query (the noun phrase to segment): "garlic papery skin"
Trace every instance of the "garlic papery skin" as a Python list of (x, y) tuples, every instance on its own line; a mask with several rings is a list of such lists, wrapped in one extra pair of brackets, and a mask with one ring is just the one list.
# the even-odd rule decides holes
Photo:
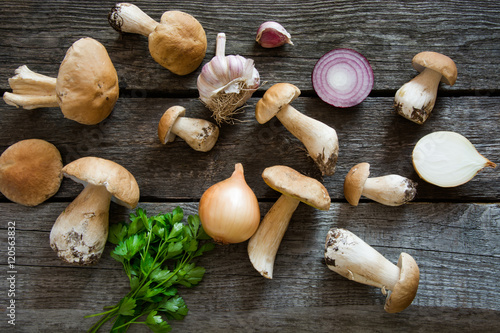
[(287, 43), (293, 45), (293, 43), (291, 40), (291, 36), (282, 25), (276, 22), (272, 21), (268, 21), (261, 24), (258, 29), (256, 37), (256, 42), (260, 44), (263, 48), (273, 48), (281, 46)]
[(258, 72), (254, 66), (254, 61), (238, 55), (233, 55), (225, 56), (225, 47), (226, 37), (224, 33), (219, 33), (217, 37), (216, 46), (216, 56), (211, 61), (204, 65), (200, 74), (197, 80), (197, 85), (200, 95), (200, 99), (213, 114), (214, 118), (219, 125), (224, 122), (231, 123), (234, 121), (233, 116), (239, 111), (237, 109), (244, 105), (260, 85), (260, 77)]
[(420, 139), (415, 146), (412, 154), (413, 164), (416, 171), (421, 178), (430, 183), (442, 187), (453, 187), (461, 185), (469, 181), (480, 171), (486, 167), (496, 168), (496, 164), (490, 161), (479, 153), (470, 141), (460, 134), (449, 131), (439, 131), (427, 135)]

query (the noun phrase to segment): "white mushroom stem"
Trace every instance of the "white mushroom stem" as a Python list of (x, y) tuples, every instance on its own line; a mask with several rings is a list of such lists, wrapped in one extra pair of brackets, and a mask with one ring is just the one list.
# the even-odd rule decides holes
[(292, 216), (301, 201), (282, 194), (272, 207), (267, 213), (263, 219), (257, 231), (250, 239), (248, 245), (248, 252), (250, 260), (257, 271), (263, 276), (272, 280), (275, 257), (283, 237), (287, 229)]
[(16, 75), (9, 79), (9, 84), (12, 90), (12, 93), (6, 91), (3, 96), (4, 101), (8, 104), (17, 107), (22, 107), (25, 109), (32, 109), (46, 107), (57, 107), (59, 106), (56, 93), (56, 78), (54, 78), (33, 72), (25, 64), (14, 71)]
[(203, 119), (183, 117), (178, 117), (171, 129), (172, 133), (178, 136), (187, 142), (189, 146), (198, 151), (206, 152), (212, 149), (216, 142), (217, 141), (219, 129), (216, 125)]
[(108, 20), (111, 26), (116, 30), (120, 32), (142, 34), (140, 35), (148, 36), (153, 32), (159, 23), (154, 20), (135, 5), (128, 3), (118, 3), (111, 11), (108, 16)]
[(402, 205), (412, 200), (416, 194), (416, 183), (405, 177), (397, 175), (387, 175), (385, 176), (368, 178), (365, 183), (362, 191), (362, 195), (370, 199), (388, 206), (397, 206)]
[(84, 265), (88, 264), (92, 264), (98, 261), (104, 249), (108, 234), (109, 224), (109, 208), (111, 199), (111, 195), (104, 186), (88, 184), (84, 189), (66, 209), (60, 215), (53, 226), (50, 235), (50, 245), (60, 258), (69, 263), (75, 263)]
[(335, 130), (329, 126), (317, 120), (307, 116), (298, 111), (290, 105), (284, 105), (276, 116), (289, 132), (297, 138), (303, 143), (312, 159), (315, 161), (323, 175), (329, 176), (334, 174), (337, 160), (339, 147), (338, 142), (338, 138)]
[(404, 84), (396, 93), (394, 102), (397, 112), (404, 117), (421, 125), (428, 118), (434, 106), (440, 81), (443, 76), (439, 73), (426, 67), (422, 72), (410, 81)]
[(377, 251), (350, 231), (343, 229), (333, 229), (328, 232), (325, 251), (325, 260), (328, 268), (349, 279), (360, 283), (380, 288), (385, 296), (387, 290), (393, 290), (400, 277), (400, 268), (389, 261)]

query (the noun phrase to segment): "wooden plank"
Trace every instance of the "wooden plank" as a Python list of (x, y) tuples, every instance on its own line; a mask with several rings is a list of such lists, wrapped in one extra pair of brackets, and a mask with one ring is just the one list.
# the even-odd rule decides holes
[[(500, 291), (498, 278), (500, 263), (499, 240), (500, 204), (414, 204), (389, 210), (380, 205), (369, 203), (354, 208), (346, 204), (334, 204), (328, 212), (317, 211), (305, 205), (300, 205), (294, 215), (277, 254), (274, 280), (263, 279), (253, 268), (248, 260), (245, 243), (217, 247), (198, 262), (208, 270), (201, 285), (180, 291), (191, 311), (184, 321), (172, 324), (177, 330), (197, 332), (202, 329), (209, 332), (245, 329), (252, 331), (270, 331), (289, 330), (326, 332), (335, 324), (340, 329), (367, 330), (371, 327), (400, 327), (407, 330), (423, 327), (432, 327), (446, 331), (459, 327), (490, 328), (496, 325), (500, 309), (498, 301)], [(127, 291), (128, 283), (118, 263), (109, 257), (109, 244), (103, 258), (96, 266), (88, 267), (69, 266), (59, 261), (47, 244), (52, 222), (65, 207), (65, 203), (53, 203), (30, 209), (12, 204), (0, 204), (3, 218), (0, 242), (4, 243), (6, 221), (16, 220), (16, 246), (18, 322), (22, 332), (28, 332), (37, 324), (46, 331), (81, 330), (93, 322), (82, 316), (101, 311), (102, 307), (118, 301)], [(383, 312), (384, 297), (378, 289), (352, 282), (327, 269), (323, 261), (323, 249), (326, 232), (332, 227), (343, 227), (353, 231), (394, 263), (402, 251), (409, 253), (416, 259), (421, 271), (421, 280), (417, 296), (409, 309), (395, 316)], [(180, 204), (185, 210), (185, 214), (196, 213), (197, 203), (151, 203), (143, 202), (139, 204), (151, 214), (168, 211)], [(113, 221), (125, 219), (129, 211), (116, 210), (114, 205), (110, 216)], [(263, 215), (272, 203), (261, 203)], [(0, 266), (5, 269), (5, 258), (0, 258)], [(0, 288), (4, 289), (6, 281), (0, 281)], [(35, 215), (39, 220), (30, 221)]]
[[(307, 155), (301, 142), (294, 137), (275, 119), (261, 126), (254, 118), (254, 107), (258, 99), (252, 98), (246, 111), (238, 116), (239, 124), (222, 126), (219, 139), (213, 150), (207, 153), (196, 152), (180, 139), (166, 146), (161, 145), (157, 137), (157, 124), (164, 111), (172, 105), (183, 105), (188, 111), (188, 116), (210, 119), (210, 113), (197, 99), (121, 98), (109, 118), (96, 126), (87, 126), (65, 119), (57, 108), (34, 111), (20, 110), (0, 104), (2, 128), (0, 135), (1, 152), (17, 141), (29, 138), (40, 138), (54, 143), (61, 152), (64, 164), (84, 156), (97, 156), (113, 160), (129, 169), (140, 184), (142, 200), (177, 199), (198, 199), (209, 186), (230, 176), (237, 161), (245, 166), (247, 182), (260, 199), (275, 199), (279, 195), (262, 182), (261, 173), (265, 167), (278, 164), (288, 165), (305, 174), (323, 181), (333, 200), (343, 200), (343, 180), (350, 168), (360, 162), (371, 162), (373, 176), (396, 173), (419, 182), (417, 201), (457, 200), (462, 201), (496, 201), (500, 196), (499, 173), (492, 169), (484, 170), (467, 184), (454, 188), (442, 189), (420, 180), (411, 163), (411, 153), (416, 142), (426, 134), (440, 130), (456, 131), (467, 137), (482, 154), (496, 163), (500, 162), (500, 127), (491, 125), (500, 123), (500, 115), (497, 111), (500, 97), (439, 97), (431, 118), (421, 127), (395, 114), (392, 110), (392, 98), (386, 97), (369, 98), (352, 110), (337, 110), (316, 98), (301, 97), (292, 103), (298, 110), (335, 128), (339, 137), (340, 149), (336, 175), (322, 179), (318, 169)], [(81, 190), (81, 186), (65, 178), (55, 199), (72, 200)]]
[[(168, 4), (145, 1), (133, 2), (158, 21), (164, 10), (179, 9), (194, 15), (205, 28), (209, 44), (204, 64), (214, 56), (215, 39), (217, 32), (226, 32), (228, 36), (227, 54), (240, 54), (254, 59), (263, 80), (270, 84), (286, 81), (300, 86), (305, 91), (312, 92), (310, 76), (315, 63), (324, 54), (334, 48), (343, 47), (356, 49), (368, 58), (375, 72), (375, 91), (394, 91), (416, 74), (410, 63), (416, 53), (427, 50), (442, 52), (453, 58), (457, 63), (459, 75), (456, 85), (451, 88), (443, 85), (441, 89), (447, 91), (467, 91), (477, 95), (491, 94), (500, 87), (496, 75), (500, 57), (499, 3), (494, 1), (480, 1), (470, 2), (451, 0), (413, 4), (396, 1), (302, 1), (260, 1), (258, 5), (229, 1), (207, 2), (198, 0), (186, 2), (173, 1)], [(10, 0), (0, 3), (0, 19), (2, 26), (0, 79), (0, 89), (8, 89), (7, 80), (18, 66), (26, 64), (32, 69), (54, 77), (68, 47), (80, 37), (89, 36), (98, 39), (106, 46), (119, 73), (120, 86), (133, 95), (140, 95), (149, 89), (163, 94), (196, 93), (196, 78), (202, 68), (184, 78), (173, 75), (155, 63), (149, 55), (146, 37), (126, 34), (121, 36), (108, 25), (106, 15), (116, 1), (96, 1), (22, 2)], [(259, 47), (254, 40), (257, 27), (266, 20), (280, 21), (290, 32), (295, 45), (270, 50)]]

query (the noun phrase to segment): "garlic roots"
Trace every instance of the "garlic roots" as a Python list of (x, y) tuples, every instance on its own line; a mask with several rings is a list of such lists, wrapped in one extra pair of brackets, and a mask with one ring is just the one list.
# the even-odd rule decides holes
[(232, 123), (234, 114), (238, 113), (238, 108), (242, 107), (260, 85), (260, 77), (258, 71), (254, 68), (254, 60), (245, 58), (239, 55), (233, 55), (225, 56), (225, 47), (226, 37), (224, 33), (219, 33), (217, 37), (216, 46), (216, 56), (211, 61), (203, 66), (201, 73), (197, 80), (197, 85), (201, 100), (212, 113), (214, 118), (219, 125), (224, 122), (228, 123)]

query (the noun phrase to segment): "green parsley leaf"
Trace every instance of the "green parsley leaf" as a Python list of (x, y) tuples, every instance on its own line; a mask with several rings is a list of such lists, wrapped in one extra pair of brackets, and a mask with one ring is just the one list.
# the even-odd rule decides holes
[(159, 304), (158, 310), (163, 311), (167, 316), (178, 320), (183, 319), (186, 314), (188, 313), (188, 309), (182, 297), (178, 295), (168, 298), (167, 297)]
[(172, 221), (173, 223), (177, 223), (182, 221), (184, 216), (182, 208), (181, 209), (178, 205), (172, 212)]
[(125, 316), (130, 316), (134, 315), (134, 310), (136, 306), (136, 300), (132, 298), (126, 297), (124, 298), (123, 298), (119, 305), (118, 314)]
[(149, 328), (154, 332), (157, 333), (163, 333), (170, 332), (171, 330), (171, 326), (160, 317), (162, 316), (156, 315), (158, 311), (151, 311), (146, 319), (146, 323)]
[[(182, 319), (188, 312), (188, 308), (174, 285), (182, 285), (186, 287), (191, 287), (199, 283), (204, 275), (205, 269), (196, 265), (193, 259), (214, 248), (214, 243), (202, 241), (210, 238), (205, 233), (197, 215), (191, 215), (187, 217), (187, 223), (183, 223), (184, 215), (182, 208), (177, 207), (171, 212), (148, 217), (145, 210), (139, 208), (129, 216), (130, 224), (120, 223), (110, 226), (109, 242), (116, 245), (110, 256), (121, 263), (125, 272), (130, 280), (130, 292), (119, 302), (114, 306), (106, 307), (107, 311), (99, 314), (102, 318), (92, 326), (89, 332), (95, 333), (106, 321), (113, 320), (113, 333), (126, 332), (132, 324), (145, 324), (154, 332), (168, 332), (172, 327), (163, 319), (162, 314), (168, 319)], [(143, 316), (147, 316), (146, 321), (140, 323), (138, 319)]]
[(116, 245), (120, 243), (127, 236), (128, 228), (126, 224), (122, 223), (117, 223), (112, 225), (111, 225), (109, 230), (108, 239), (109, 242)]

